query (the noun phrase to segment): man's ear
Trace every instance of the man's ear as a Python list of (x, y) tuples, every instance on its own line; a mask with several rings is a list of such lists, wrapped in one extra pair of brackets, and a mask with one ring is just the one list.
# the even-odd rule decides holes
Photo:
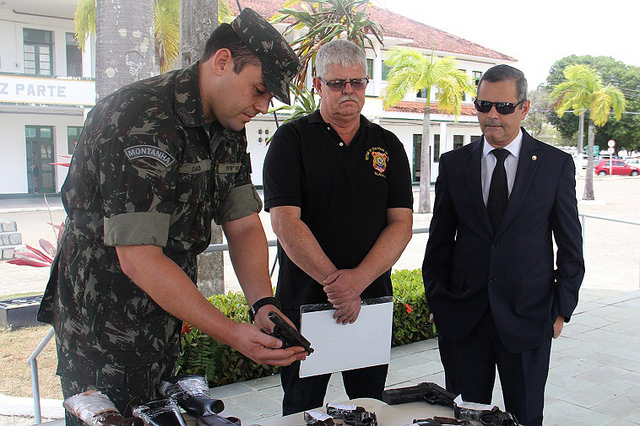
[(313, 77), (313, 84), (315, 89), (318, 94), (321, 94), (322, 89), (321, 82), (319, 78), (320, 77)]
[(530, 109), (530, 100), (528, 99), (524, 101), (521, 106), (521, 114), (522, 119), (524, 119), (529, 111)]
[(222, 48), (216, 51), (216, 52), (210, 60), (213, 73), (217, 75), (222, 75), (226, 71), (233, 68), (233, 59), (230, 50), (226, 48)]

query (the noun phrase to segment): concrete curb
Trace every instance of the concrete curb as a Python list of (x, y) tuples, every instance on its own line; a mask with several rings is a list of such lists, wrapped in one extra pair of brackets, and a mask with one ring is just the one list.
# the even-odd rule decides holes
[[(0, 414), (8, 416), (20, 416), (35, 417), (33, 398), (21, 397), (17, 397), (4, 395), (0, 395)], [(64, 418), (65, 411), (61, 400), (51, 399), (41, 399), (40, 401), (42, 418), (51, 419), (59, 419)]]

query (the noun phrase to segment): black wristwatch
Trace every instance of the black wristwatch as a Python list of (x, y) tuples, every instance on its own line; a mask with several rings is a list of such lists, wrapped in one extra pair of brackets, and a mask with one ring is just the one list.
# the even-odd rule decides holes
[(260, 299), (253, 304), (250, 308), (248, 313), (249, 315), (250, 322), (253, 323), (258, 312), (260, 308), (266, 305), (273, 305), (280, 309), (281, 309), (281, 305), (279, 300), (274, 297), (265, 297)]

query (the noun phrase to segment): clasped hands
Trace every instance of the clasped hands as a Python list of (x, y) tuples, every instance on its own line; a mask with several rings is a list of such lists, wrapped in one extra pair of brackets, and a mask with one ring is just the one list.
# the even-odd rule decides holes
[(346, 324), (355, 322), (358, 317), (361, 307), (361, 299), (360, 294), (369, 284), (363, 276), (355, 269), (345, 269), (343, 270), (337, 270), (326, 277), (323, 281), (323, 289), (327, 295), (328, 300), (336, 310), (334, 317), (338, 323)]

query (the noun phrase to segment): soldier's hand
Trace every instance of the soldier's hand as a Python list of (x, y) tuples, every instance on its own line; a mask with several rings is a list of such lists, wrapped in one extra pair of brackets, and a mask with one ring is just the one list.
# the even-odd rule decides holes
[(266, 305), (259, 310), (255, 318), (254, 324), (260, 329), (268, 333), (272, 333), (274, 328), (274, 324), (268, 317), (269, 312), (274, 311), (276, 312), (287, 322), (295, 329), (297, 330), (297, 328), (290, 319), (279, 310), (276, 306), (272, 305)]
[(280, 349), (283, 343), (278, 339), (264, 333), (254, 326), (250, 324), (238, 324), (233, 346), (243, 354), (257, 363), (278, 366), (286, 366), (296, 361), (305, 359), (307, 354), (305, 350), (301, 347), (292, 347), (285, 349)]

